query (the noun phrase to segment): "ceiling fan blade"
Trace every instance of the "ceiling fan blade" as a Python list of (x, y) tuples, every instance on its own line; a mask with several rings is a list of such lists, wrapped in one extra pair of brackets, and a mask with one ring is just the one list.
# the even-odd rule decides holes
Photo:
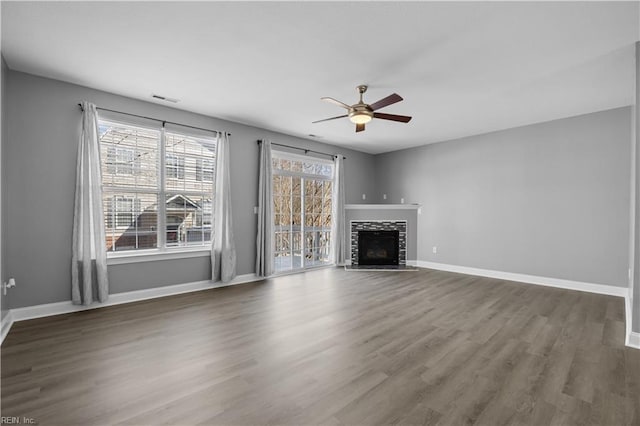
[(330, 97), (322, 97), (321, 100), (329, 102), (342, 107), (346, 109), (350, 109), (352, 107), (342, 102)]
[(370, 108), (374, 111), (398, 102), (403, 100), (403, 98), (397, 94), (395, 93), (393, 94), (388, 96), (370, 105)]
[(361, 124), (356, 124), (356, 130), (354, 131), (359, 132), (366, 130), (365, 129), (365, 124), (363, 123)]
[(330, 118), (320, 120), (312, 122), (312, 124), (328, 121), (336, 119), (348, 117), (348, 115), (340, 115), (342, 116), (338, 116)]
[(377, 118), (389, 120), (400, 122), (407, 123), (413, 118), (409, 116), (408, 116), (380, 113), (375, 113), (373, 114), (374, 118)]

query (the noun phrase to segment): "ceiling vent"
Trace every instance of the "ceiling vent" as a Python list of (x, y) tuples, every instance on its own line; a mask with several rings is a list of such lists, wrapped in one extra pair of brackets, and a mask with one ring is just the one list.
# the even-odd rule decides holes
[(178, 103), (179, 101), (178, 99), (170, 98), (164, 96), (153, 94), (152, 93), (152, 98), (153, 98), (164, 101), (174, 103)]

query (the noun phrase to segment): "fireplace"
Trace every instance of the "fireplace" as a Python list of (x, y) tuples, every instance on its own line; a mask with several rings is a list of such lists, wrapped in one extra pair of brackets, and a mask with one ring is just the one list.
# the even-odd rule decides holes
[(365, 268), (368, 266), (372, 268), (376, 269), (382, 266), (406, 267), (407, 222), (402, 220), (353, 220), (350, 222), (351, 234), (351, 265), (357, 267), (361, 265)]
[(358, 232), (358, 265), (399, 265), (399, 230), (362, 230)]

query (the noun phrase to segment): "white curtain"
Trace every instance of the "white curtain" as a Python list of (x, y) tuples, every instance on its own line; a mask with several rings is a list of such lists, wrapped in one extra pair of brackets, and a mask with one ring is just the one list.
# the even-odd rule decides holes
[(333, 219), (332, 228), (332, 234), (333, 242), (332, 246), (333, 260), (338, 266), (344, 264), (347, 257), (345, 239), (345, 225), (346, 227), (345, 219), (344, 204), (345, 206), (344, 160), (342, 155), (337, 155), (334, 160), (334, 177), (333, 194), (332, 215)]
[(232, 214), (230, 192), (230, 180), (229, 135), (225, 133), (218, 133), (216, 148), (216, 168), (213, 219), (214, 224), (211, 255), (212, 281), (230, 282), (236, 275), (236, 251), (232, 226)]
[(262, 277), (270, 276), (273, 272), (273, 228), (272, 183), (272, 157), (271, 144), (268, 140), (263, 140), (260, 148), (259, 171), (258, 221), (256, 267), (256, 275)]
[(78, 150), (74, 209), (72, 243), (72, 303), (77, 304), (89, 305), (96, 299), (101, 302), (105, 302), (108, 298), (109, 290), (106, 259), (106, 250), (102, 198), (102, 190), (100, 153), (98, 135), (98, 119), (95, 105), (87, 102), (82, 102), (82, 127)]

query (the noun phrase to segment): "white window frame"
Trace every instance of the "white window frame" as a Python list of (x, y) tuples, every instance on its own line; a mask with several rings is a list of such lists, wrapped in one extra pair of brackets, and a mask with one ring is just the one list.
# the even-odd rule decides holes
[[(117, 251), (107, 251), (107, 265), (113, 265), (131, 263), (209, 256), (211, 249), (207, 241), (202, 245), (167, 247), (166, 242), (166, 196), (176, 191), (166, 189), (166, 180), (167, 162), (165, 128), (146, 125), (126, 120), (109, 118), (99, 118), (99, 122), (116, 124), (153, 130), (159, 132), (158, 143), (157, 169), (158, 173), (158, 184), (156, 189), (111, 186), (108, 193), (112, 193), (113, 213), (113, 225), (117, 225), (117, 217), (118, 213), (116, 204), (118, 196), (117, 192), (132, 193), (156, 194), (158, 206), (157, 213), (157, 241), (158, 247), (154, 248)], [(134, 173), (138, 165), (135, 150), (127, 147), (116, 147), (114, 154), (117, 159), (117, 149), (133, 151), (133, 161), (132, 168)], [(174, 134), (179, 133), (185, 136), (203, 139), (211, 139), (215, 144), (215, 136), (205, 137), (201, 134), (196, 135), (184, 132), (170, 131)], [(117, 162), (107, 164), (108, 167), (115, 167), (116, 174), (132, 175), (133, 173), (118, 173)], [(180, 167), (180, 154), (168, 154), (178, 159), (175, 166)], [(185, 160), (182, 156), (182, 177), (184, 178), (185, 168)], [(136, 207), (136, 200), (132, 198), (134, 210)], [(176, 170), (179, 177), (179, 169)], [(213, 207), (210, 214), (213, 215)], [(213, 239), (213, 228), (211, 234)]]

